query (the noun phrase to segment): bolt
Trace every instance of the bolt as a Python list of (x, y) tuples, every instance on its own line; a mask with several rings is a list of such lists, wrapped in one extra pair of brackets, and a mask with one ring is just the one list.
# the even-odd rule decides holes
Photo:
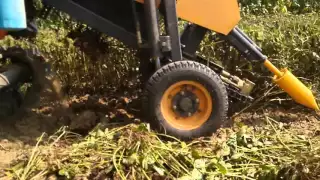
[(185, 92), (183, 91), (180, 92), (181, 95), (185, 95)]
[(200, 101), (197, 97), (196, 102), (197, 103), (201, 102)]
[(190, 113), (189, 111), (188, 116), (191, 117), (192, 115), (191, 111)]
[(173, 106), (173, 109), (176, 110), (177, 108), (177, 106)]

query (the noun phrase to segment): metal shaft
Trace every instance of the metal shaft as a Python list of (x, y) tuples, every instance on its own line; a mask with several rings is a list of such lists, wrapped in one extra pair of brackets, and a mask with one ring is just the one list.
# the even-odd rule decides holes
[(18, 85), (19, 83), (23, 83), (29, 80), (31, 73), (28, 67), (25, 65), (24, 65), (13, 64), (7, 67), (6, 66), (6, 70), (0, 73), (0, 90), (1, 90)]
[(171, 59), (174, 61), (178, 61), (183, 60), (181, 47), (180, 36), (178, 26), (178, 20), (176, 8), (176, 1), (170, 0), (164, 0), (165, 12), (165, 17), (166, 29), (167, 33), (170, 37), (171, 45), (172, 48), (171, 53)]
[(148, 34), (148, 43), (151, 48), (151, 56), (153, 60), (155, 60), (157, 70), (159, 67), (160, 69), (160, 58), (161, 54), (160, 43), (160, 37), (158, 21), (157, 16), (157, 12), (156, 1), (154, 0), (145, 0), (144, 2), (144, 6), (146, 22), (148, 29), (147, 28)]
[(268, 60), (265, 60), (264, 64), (265, 66), (266, 67), (274, 74), (279, 77), (282, 77), (283, 75), (283, 73), (277, 68)]

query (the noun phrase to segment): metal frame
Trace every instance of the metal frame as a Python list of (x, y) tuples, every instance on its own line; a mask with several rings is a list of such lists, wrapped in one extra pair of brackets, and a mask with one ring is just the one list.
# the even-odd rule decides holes
[[(185, 57), (192, 58), (192, 60), (201, 59), (195, 55), (204, 37), (209, 30), (208, 29), (195, 24), (188, 24), (185, 28), (181, 36), (180, 36), (178, 28), (178, 18), (176, 8), (176, 1), (168, 0), (163, 0), (160, 5), (160, 10), (164, 18), (165, 22), (166, 36), (161, 36), (160, 34), (158, 17), (156, 4), (156, 0), (144, 0), (144, 12), (145, 22), (141, 22), (137, 15), (136, 9), (132, 5), (132, 10), (134, 15), (135, 27), (136, 32), (132, 32), (120, 26), (115, 24), (107, 19), (102, 17), (71, 0), (42, 0), (47, 4), (67, 13), (71, 16), (106, 34), (119, 40), (125, 44), (133, 48), (146, 48), (151, 49), (150, 58), (154, 60), (157, 69), (161, 67), (160, 59), (165, 56), (165, 52), (170, 52), (170, 57), (168, 58), (172, 61), (177, 61), (181, 60)], [(262, 54), (261, 49), (243, 32), (236, 26), (228, 35), (224, 35), (220, 34), (222, 38), (228, 41), (236, 48), (247, 58), (250, 60), (257, 60), (261, 61), (265, 60), (266, 56)], [(147, 36), (143, 36), (148, 39), (143, 39), (140, 30), (140, 29), (145, 28)], [(147, 42), (146, 44), (141, 46), (142, 42)]]
[(256, 45), (244, 32), (237, 27), (235, 27), (227, 36), (221, 35), (221, 37), (227, 40), (241, 53), (249, 60), (265, 61), (268, 58), (263, 54), (262, 53), (261, 48)]
[(160, 36), (159, 29), (157, 14), (158, 9), (157, 9), (155, 0), (145, 0), (144, 3), (145, 14), (146, 24), (148, 24), (148, 30), (147, 28), (148, 38), (148, 44), (151, 51), (151, 57), (155, 63), (156, 69), (161, 68), (160, 59), (165, 51), (170, 51), (170, 60), (174, 61), (178, 61), (183, 59), (180, 39), (178, 25), (178, 18), (176, 8), (176, 2), (171, 0), (163, 0), (160, 8), (164, 11), (163, 15), (164, 15), (166, 34), (168, 36)]
[(204, 38), (204, 37), (209, 30), (205, 28), (195, 24), (187, 24), (181, 36), (181, 42), (183, 46), (183, 52), (184, 54), (188, 54), (190, 56), (194, 56), (200, 45), (200, 44)]
[(164, 15), (166, 30), (167, 35), (170, 37), (171, 47), (171, 60), (174, 61), (178, 61), (183, 59), (179, 32), (178, 25), (178, 18), (176, 8), (176, 1), (170, 0), (164, 0)]
[(132, 47), (134, 48), (138, 48), (137, 40), (136, 38), (136, 34), (133, 33), (135, 32), (130, 32), (123, 28), (124, 27), (119, 26), (104, 18), (85, 8), (74, 2), (70, 0), (43, 0), (46, 4), (52, 6), (57, 9), (67, 13), (74, 18), (85, 23), (94, 28), (106, 34), (119, 40), (127, 45)]
[(155, 0), (145, 0), (144, 3), (145, 20), (146, 24), (148, 24), (147, 30), (148, 38), (148, 46), (151, 50), (151, 57), (155, 62), (156, 69), (157, 69), (161, 68), (160, 59), (161, 54), (160, 41), (160, 36), (158, 20), (157, 15), (157, 9)]

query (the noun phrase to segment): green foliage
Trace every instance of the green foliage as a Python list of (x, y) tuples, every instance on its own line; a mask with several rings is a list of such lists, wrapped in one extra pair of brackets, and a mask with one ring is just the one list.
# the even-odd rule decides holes
[[(316, 91), (320, 86), (320, 80), (317, 75), (320, 70), (320, 22), (318, 12), (298, 15), (280, 14), (260, 16), (254, 16), (252, 15), (244, 17), (238, 26), (262, 48), (264, 54), (268, 56), (275, 65), (284, 68), (286, 67), (299, 77), (301, 77), (303, 82), (307, 84)], [(227, 70), (234, 73), (238, 73), (238, 69), (243, 70), (238, 75), (247, 76), (260, 85), (266, 80), (265, 76), (270, 76), (270, 73), (262, 66), (260, 64), (252, 63), (244, 59), (239, 57), (239, 53), (234, 49), (229, 47), (228, 44), (222, 41), (215, 41), (213, 42), (209, 36), (203, 44), (200, 53), (211, 60), (219, 62), (225, 66)]]
[(239, 26), (252, 37), (259, 46), (261, 46), (265, 54), (282, 66), (288, 66), (288, 67), (302, 76), (307, 77), (313, 76), (315, 72), (319, 72), (320, 48), (319, 50), (320, 40), (320, 25), (319, 14), (307, 14), (303, 15), (274, 15), (264, 18), (252, 16), (245, 19)]
[[(146, 124), (136, 125), (129, 125), (124, 127), (112, 129), (97, 128), (84, 138), (73, 142), (71, 146), (65, 148), (61, 146), (63, 139), (70, 142), (70, 134), (64, 130), (49, 138), (50, 142), (40, 142), (43, 146), (35, 147), (27, 160), (23, 160), (9, 170), (8, 174), (12, 173), (12, 177), (20, 177), (24, 176), (26, 180), (35, 177), (46, 179), (45, 176), (55, 172), (68, 179), (91, 179), (100, 177), (116, 179), (169, 179), (190, 180), (213, 179), (310, 179), (317, 179), (319, 175), (319, 165), (320, 141), (319, 137), (298, 136), (293, 130), (284, 128), (283, 124), (275, 121), (269, 117), (265, 117), (263, 126), (256, 129), (240, 124), (233, 129), (223, 129), (220, 133), (208, 140), (196, 140), (192, 142), (182, 142), (174, 138), (152, 132)], [(167, 137), (167, 141), (163, 141), (163, 136)], [(38, 162), (32, 164), (29, 162)]]
[(244, 13), (264, 14), (275, 13), (280, 13), (278, 12), (285, 13), (289, 12), (298, 13), (304, 13), (308, 12), (319, 11), (320, 9), (320, 2), (315, 0), (239, 0), (240, 4), (241, 4), (241, 8)]
[[(136, 67), (138, 62), (135, 58), (135, 51), (127, 48), (117, 41), (112, 38), (105, 38), (107, 46), (102, 52), (98, 47), (87, 47), (83, 53), (75, 44), (75, 41), (67, 37), (69, 30), (62, 28), (56, 28), (50, 25), (47, 29), (42, 27), (36, 39), (32, 40), (17, 40), (7, 36), (1, 43), (2, 47), (15, 46), (21, 46), (25, 48), (37, 47), (52, 65), (60, 80), (65, 84), (67, 92), (72, 93), (103, 93), (103, 89), (114, 86), (119, 87), (128, 82), (124, 81), (132, 76), (131, 72), (135, 72), (132, 68)], [(86, 42), (81, 42), (85, 45)]]

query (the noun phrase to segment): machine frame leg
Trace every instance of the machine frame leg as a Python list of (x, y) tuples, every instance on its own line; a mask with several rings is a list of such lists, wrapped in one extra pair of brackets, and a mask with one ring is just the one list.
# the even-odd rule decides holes
[(176, 1), (168, 0), (164, 0), (164, 5), (163, 3), (165, 25), (166, 29), (166, 33), (170, 38), (171, 56), (171, 60), (174, 61), (178, 61), (183, 60), (180, 38), (179, 30), (178, 25), (178, 18), (176, 8)]
[(144, 3), (144, 7), (146, 23), (146, 24), (150, 25), (147, 27), (148, 39), (148, 43), (149, 47), (151, 50), (151, 58), (154, 60), (156, 68), (157, 69), (161, 68), (160, 59), (161, 54), (160, 41), (160, 35), (158, 21), (157, 16), (157, 12), (156, 1), (154, 0), (145, 0)]

